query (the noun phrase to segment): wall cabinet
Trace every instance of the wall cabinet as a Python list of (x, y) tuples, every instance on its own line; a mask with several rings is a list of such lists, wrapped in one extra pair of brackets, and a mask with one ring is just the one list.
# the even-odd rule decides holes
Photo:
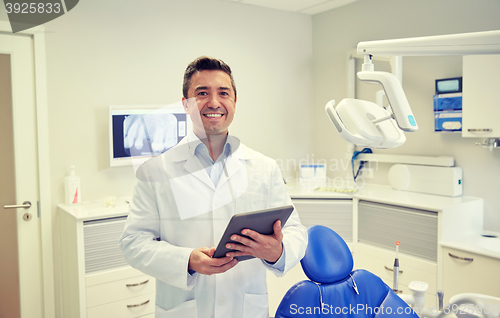
[(500, 138), (500, 109), (497, 95), (500, 84), (500, 78), (498, 75), (500, 72), (500, 55), (482, 55), (478, 56), (463, 56), (463, 120), (462, 137), (490, 138)]
[(485, 256), (457, 249), (447, 247), (443, 247), (443, 289), (445, 292), (445, 301), (448, 302), (451, 296), (462, 293), (479, 293), (493, 296), (500, 297), (500, 275), (498, 274), (500, 269), (500, 259)]
[(59, 205), (58, 209), (61, 238), (62, 297), (63, 317), (82, 318), (115, 318), (154, 317), (155, 301), (155, 279), (144, 274), (127, 265), (118, 247), (118, 240), (123, 230), (128, 212), (128, 205), (123, 201), (113, 208), (105, 208), (102, 202), (90, 202), (75, 206)]

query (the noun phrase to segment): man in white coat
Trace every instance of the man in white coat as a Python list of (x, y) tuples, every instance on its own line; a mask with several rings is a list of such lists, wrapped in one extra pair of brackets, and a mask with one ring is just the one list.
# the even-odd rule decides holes
[[(247, 229), (242, 231), (243, 236), (235, 235), (231, 238), (243, 245), (228, 244), (228, 248), (236, 250), (228, 253), (222, 258), (211, 257), (231, 217), (235, 214), (292, 204), (285, 187), (278, 166), (275, 161), (241, 144), (238, 139), (228, 133), (228, 128), (233, 119), (237, 99), (235, 86), (230, 67), (220, 60), (201, 56), (188, 66), (185, 72), (182, 103), (193, 124), (193, 130), (176, 146), (143, 164), (137, 172), (138, 183), (135, 188), (129, 216), (120, 243), (123, 255), (130, 265), (157, 279), (156, 304), (156, 317), (195, 318), (269, 318), (266, 278), (266, 269), (281, 277), (304, 257), (307, 242), (307, 233), (295, 210), (282, 229), (279, 221), (274, 223), (274, 235), (263, 235)], [(250, 255), (256, 257), (239, 263), (235, 256)]]

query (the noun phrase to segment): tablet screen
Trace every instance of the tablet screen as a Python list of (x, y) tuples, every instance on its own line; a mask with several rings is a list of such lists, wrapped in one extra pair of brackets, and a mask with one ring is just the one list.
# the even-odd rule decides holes
[[(232, 242), (230, 243), (241, 244), (231, 240), (230, 237), (234, 234), (242, 236), (241, 231), (244, 229), (249, 229), (264, 235), (270, 235), (274, 233), (273, 226), (277, 220), (281, 220), (281, 226), (283, 227), (288, 219), (294, 208), (291, 204), (283, 207), (273, 208), (257, 211), (244, 213), (233, 215), (221, 239), (213, 256), (213, 258), (218, 258), (225, 257), (226, 253), (234, 250), (226, 248), (226, 244)], [(239, 256), (235, 258), (239, 261), (241, 261), (253, 258), (253, 256)]]

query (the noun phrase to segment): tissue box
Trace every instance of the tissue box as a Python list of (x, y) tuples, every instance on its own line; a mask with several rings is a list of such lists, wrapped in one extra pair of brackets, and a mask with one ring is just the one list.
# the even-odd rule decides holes
[(462, 132), (462, 111), (460, 110), (458, 111), (440, 111), (434, 112), (435, 122), (435, 132)]
[(452, 93), (450, 94), (444, 94), (434, 95), (434, 111), (443, 111), (462, 110), (462, 93)]

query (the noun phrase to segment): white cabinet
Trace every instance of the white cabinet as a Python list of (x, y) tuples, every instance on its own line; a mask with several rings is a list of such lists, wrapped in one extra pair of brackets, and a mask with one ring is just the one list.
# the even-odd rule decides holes
[(118, 200), (115, 208), (105, 208), (102, 201), (89, 202), (78, 205), (59, 205), (58, 212), (59, 216), (61, 245), (61, 265), (63, 317), (80, 318), (112, 318), (153, 317), (155, 306), (155, 279), (140, 272), (127, 265), (118, 247), (118, 240), (123, 230), (128, 212), (128, 204), (123, 200)]
[(443, 289), (445, 293), (445, 302), (448, 302), (451, 296), (462, 293), (477, 293), (500, 297), (500, 259), (481, 255), (458, 249), (443, 247)]
[(363, 268), (382, 278), (386, 284), (393, 288), (393, 265), (395, 256), (396, 240), (401, 242), (399, 249), (400, 272), (398, 289), (402, 290), (404, 294), (409, 294), (408, 284), (412, 281), (422, 281), (430, 284), (426, 297), (426, 305), (435, 306), (437, 301), (436, 291), (443, 289), (442, 279), (443, 279), (442, 249), (439, 243), (443, 240), (452, 241), (465, 235), (482, 231), (483, 209), (483, 199), (468, 197), (449, 197), (398, 191), (381, 187), (372, 187), (363, 191), (356, 193), (354, 200), (354, 216), (357, 226), (357, 243), (355, 247), (355, 268)]
[[(438, 263), (402, 253), (398, 255), (400, 267), (398, 290), (405, 294), (412, 294), (408, 287), (409, 283), (413, 281), (420, 281), (425, 282), (430, 285), (426, 295), (426, 303), (435, 307), (435, 296), (437, 289), (437, 264)], [(379, 277), (389, 286), (393, 289), (393, 266), (395, 255), (395, 251), (364, 243), (358, 243), (356, 253), (355, 268), (367, 270)]]
[(500, 138), (500, 109), (498, 99), (498, 91), (500, 87), (500, 55), (482, 55), (478, 56), (463, 56), (463, 120), (462, 137), (489, 138)]
[(399, 254), (400, 270), (398, 289), (406, 294), (410, 294), (408, 286), (411, 281), (422, 281), (428, 283), (429, 287), (426, 297), (426, 303), (434, 305), (438, 282), (437, 276), (438, 238), (438, 212), (364, 201), (359, 201), (357, 205), (358, 227), (358, 243), (356, 249), (356, 257), (355, 268), (365, 269), (382, 278), (386, 284), (393, 288), (393, 266), (395, 255), (396, 241), (400, 241)]

